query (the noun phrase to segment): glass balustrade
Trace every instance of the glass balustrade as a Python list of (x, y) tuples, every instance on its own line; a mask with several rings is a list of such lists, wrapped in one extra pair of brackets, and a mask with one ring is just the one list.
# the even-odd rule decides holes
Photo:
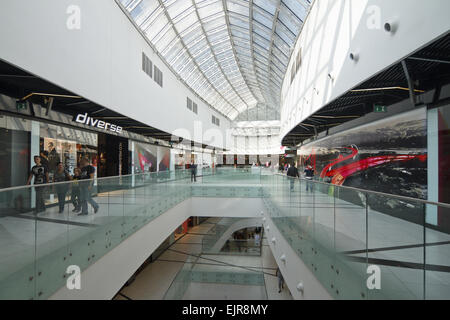
[(333, 298), (340, 299), (450, 299), (450, 231), (447, 227), (427, 224), (428, 219), (427, 215), (438, 212), (442, 215), (450, 214), (450, 205), (429, 202), (418, 199), (414, 199), (301, 179), (294, 179), (277, 174), (269, 176), (262, 176), (263, 199), (270, 217), (287, 242), (327, 290)]
[[(267, 293), (265, 287), (265, 283), (264, 274), (261, 267), (256, 268), (235, 266), (218, 261), (215, 263), (202, 263), (202, 256), (188, 256), (185, 263), (174, 279), (164, 296), (163, 300), (218, 300), (234, 299), (261, 300), (267, 300)], [(237, 297), (239, 290), (236, 291), (236, 286), (246, 287), (242, 291), (247, 296)]]
[[(0, 190), (0, 235), (2, 242), (0, 253), (0, 299), (46, 299), (67, 284), (67, 266), (75, 265), (84, 270), (143, 226), (179, 203), (191, 197), (261, 198), (272, 221), (291, 247), (335, 299), (450, 299), (450, 231), (438, 223), (428, 224), (437, 213), (441, 216), (450, 214), (450, 205), (328, 184), (322, 182), (291, 178), (256, 168), (214, 168), (204, 170), (196, 183), (191, 183), (189, 170), (153, 173), (42, 185), (20, 187)], [(88, 205), (88, 215), (80, 215), (73, 211), (80, 197), (95, 201)], [(204, 251), (210, 250), (224, 226), (217, 225), (214, 234), (206, 236), (203, 243)], [(224, 247), (214, 253), (239, 251), (238, 242), (229, 243), (228, 250)], [(61, 214), (57, 199), (66, 199)], [(375, 276), (379, 270), (380, 283)]]
[[(2, 241), (0, 252), (0, 299), (46, 299), (65, 285), (68, 277), (67, 268), (72, 265), (78, 266), (82, 271), (92, 264), (139, 229), (168, 210), (191, 196), (190, 172), (182, 170), (173, 172), (150, 173), (135, 175), (20, 187), (0, 190), (0, 237)], [(79, 211), (73, 212), (79, 200), (87, 199), (87, 215), (80, 215)], [(55, 199), (63, 199), (65, 203), (61, 208)], [(209, 174), (206, 169), (203, 174)]]

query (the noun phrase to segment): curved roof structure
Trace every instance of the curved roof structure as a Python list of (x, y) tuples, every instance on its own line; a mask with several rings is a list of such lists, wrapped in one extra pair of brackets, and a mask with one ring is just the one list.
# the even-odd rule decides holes
[(293, 46), (308, 12), (312, 0), (120, 0), (121, 3), (160, 54), (185, 83), (214, 108), (232, 120), (279, 120), (280, 91)]

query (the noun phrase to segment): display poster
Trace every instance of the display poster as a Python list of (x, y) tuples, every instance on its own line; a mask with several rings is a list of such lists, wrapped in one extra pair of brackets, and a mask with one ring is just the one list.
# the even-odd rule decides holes
[(159, 167), (159, 171), (169, 171), (170, 169), (170, 149), (165, 147), (159, 147), (158, 146), (159, 150), (158, 154), (160, 155), (158, 167)]
[[(422, 199), (427, 199), (427, 124), (426, 109), (422, 108), (361, 126), (344, 132), (335, 134), (302, 147), (298, 150), (300, 171), (304, 170), (307, 165), (313, 167), (316, 179), (325, 182), (335, 185), (339, 185)], [(373, 208), (377, 208), (384, 212), (397, 212), (401, 217), (403, 208), (406, 215), (408, 204), (375, 196), (370, 199)], [(347, 192), (354, 203), (364, 202), (355, 198), (362, 198), (355, 192)], [(423, 218), (418, 208), (417, 217), (406, 217), (418, 222)]]
[(144, 144), (140, 143), (135, 143), (135, 161), (137, 162), (134, 169), (136, 173), (153, 172), (157, 172), (157, 147), (153, 145)]

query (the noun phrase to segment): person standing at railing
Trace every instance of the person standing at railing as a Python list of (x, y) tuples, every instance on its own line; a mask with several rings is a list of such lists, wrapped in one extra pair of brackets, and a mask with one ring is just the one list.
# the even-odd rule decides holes
[(290, 182), (290, 190), (293, 191), (294, 191), (294, 187), (295, 179), (300, 177), (298, 170), (295, 165), (289, 165), (289, 167), (287, 171), (287, 175)]
[(63, 182), (69, 181), (72, 179), (68, 172), (65, 169), (62, 162), (58, 162), (56, 170), (53, 177), (53, 182), (59, 183), (55, 186), (55, 189), (58, 197), (59, 211), (60, 214), (63, 213), (65, 205), (66, 197), (68, 191), (69, 185), (66, 183), (60, 183)]
[(260, 243), (260, 235), (259, 233), (255, 233), (254, 236), (254, 242), (256, 247), (259, 247)]
[(308, 165), (304, 171), (306, 182), (306, 189), (307, 193), (309, 191), (313, 192), (313, 184), (312, 180), (314, 179), (314, 172), (315, 172), (312, 166), (310, 165)]
[(85, 157), (81, 161), (81, 179), (90, 181), (86, 181), (80, 182), (80, 196), (82, 211), (79, 215), (88, 215), (88, 204), (89, 202), (94, 209), (94, 213), (97, 213), (99, 209), (99, 205), (93, 200), (91, 195), (93, 180), (95, 177), (95, 168), (90, 165), (89, 161)]
[(73, 211), (71, 212), (77, 212), (81, 211), (81, 203), (80, 192), (80, 188), (78, 180), (81, 180), (81, 171), (78, 167), (74, 169), (74, 174), (72, 178), (73, 181), (72, 186), (71, 197), (71, 201), (74, 207)]
[(36, 186), (47, 183), (49, 180), (49, 175), (47, 167), (41, 164), (41, 159), (39, 155), (34, 157), (35, 166), (33, 166), (30, 172), (27, 184), (29, 186), (34, 175), (34, 181), (36, 196), (36, 204), (35, 213), (45, 212), (45, 205), (44, 198), (45, 186)]
[(191, 182), (196, 182), (197, 168), (197, 164), (194, 163), (194, 161), (192, 161), (190, 166), (191, 174)]
[(239, 252), (241, 252), (242, 244), (241, 239), (242, 241), (242, 234), (240, 232), (236, 232), (236, 236), (235, 238), (237, 247), (238, 247)]

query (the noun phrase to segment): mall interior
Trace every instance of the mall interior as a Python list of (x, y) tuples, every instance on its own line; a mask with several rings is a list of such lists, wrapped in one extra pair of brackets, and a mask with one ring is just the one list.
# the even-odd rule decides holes
[(0, 2), (0, 300), (450, 300), (450, 18), (449, 0), (75, 0), (16, 0)]

